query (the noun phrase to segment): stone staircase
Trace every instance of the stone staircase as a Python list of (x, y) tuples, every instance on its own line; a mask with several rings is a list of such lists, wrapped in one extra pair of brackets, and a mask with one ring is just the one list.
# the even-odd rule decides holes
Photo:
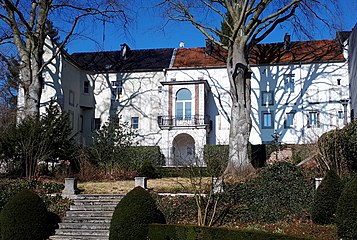
[(73, 205), (70, 206), (70, 210), (66, 214), (61, 223), (59, 223), (59, 229), (57, 229), (55, 235), (49, 237), (50, 240), (100, 240), (109, 240), (109, 230), (111, 218), (116, 205), (121, 200), (124, 195), (77, 195)]

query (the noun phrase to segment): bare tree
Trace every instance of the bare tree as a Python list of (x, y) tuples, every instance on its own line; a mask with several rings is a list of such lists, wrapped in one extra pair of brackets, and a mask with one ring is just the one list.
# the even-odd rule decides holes
[[(227, 68), (230, 84), (230, 93), (232, 101), (230, 124), (229, 147), (229, 162), (224, 174), (227, 176), (233, 177), (251, 172), (253, 168), (248, 158), (248, 144), (252, 123), (251, 117), (250, 72), (248, 59), (250, 49), (265, 38), (280, 24), (286, 22), (293, 22), (292, 27), (301, 27), (299, 30), (309, 35), (310, 32), (303, 26), (311, 24), (313, 19), (321, 20), (325, 24), (330, 24), (320, 16), (328, 16), (328, 13), (322, 14), (323, 10), (328, 10), (338, 5), (335, 0), (317, 1), (319, 0), (166, 0), (161, 2), (169, 19), (178, 21), (189, 22), (206, 36), (210, 40), (227, 51)], [(216, 18), (221, 19), (222, 25), (222, 29), (217, 24)]]
[(53, 33), (52, 25), (50, 20), (54, 20), (61, 25), (62, 42), (58, 44), (58, 50), (56, 54), (61, 50), (70, 39), (73, 34), (78, 30), (78, 25), (83, 24), (84, 21), (95, 20), (111, 21), (120, 20), (120, 22), (125, 24), (127, 19), (124, 13), (124, 6), (128, 4), (127, 1), (115, 0), (97, 0), (93, 1), (89, 0), (78, 1), (48, 0), (19, 0), (15, 1), (11, 0), (0, 0), (1, 7), (0, 10), (0, 44), (10, 43), (14, 44), (20, 63), (19, 70), (21, 78), (19, 89), (23, 98), (23, 103), (19, 118), (22, 119), (27, 116), (38, 116), (43, 83), (42, 72), (52, 59), (44, 63), (43, 57), (45, 42), (47, 36)]

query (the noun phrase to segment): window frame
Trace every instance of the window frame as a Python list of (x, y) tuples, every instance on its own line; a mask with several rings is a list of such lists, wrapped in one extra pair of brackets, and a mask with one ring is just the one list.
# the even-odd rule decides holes
[[(261, 114), (261, 128), (264, 129), (274, 129), (274, 113), (273, 113), (269, 111), (262, 111)], [(266, 121), (265, 120), (265, 115), (269, 115), (268, 114), (270, 115), (270, 124), (269, 126), (265, 125)]]
[(89, 80), (85, 80), (83, 83), (83, 93), (85, 94), (89, 94), (90, 85), (90, 81)]
[[(284, 128), (286, 129), (293, 128), (295, 123), (294, 122), (296, 111), (291, 111), (287, 113), (286, 112), (286, 117), (284, 121)], [(292, 114), (291, 124), (287, 124), (290, 122), (288, 122), (289, 116), (291, 116)]]
[[(310, 110), (309, 112), (308, 110), (307, 119), (307, 127), (310, 128), (320, 128), (320, 112), (317, 110)], [(314, 117), (314, 124), (313, 125), (311, 120), (313, 120), (311, 117), (312, 115), (310, 114), (316, 114), (316, 117)]]
[[(192, 108), (193, 106), (192, 101), (193, 103), (192, 97), (192, 93), (189, 89), (185, 88), (181, 88), (176, 92), (175, 105), (175, 114), (176, 120), (191, 120), (192, 118)], [(179, 99), (178, 96), (181, 90), (182, 92), (183, 90), (187, 90), (189, 94), (189, 99)], [(178, 115), (178, 109), (181, 109), (182, 111), (182, 115)], [(179, 105), (183, 106), (179, 108), (178, 105)]]
[(133, 117), (131, 117), (131, 128), (134, 129), (138, 129), (139, 127), (139, 117), (135, 116)]
[(262, 106), (266, 106), (267, 105), (267, 101), (265, 101), (265, 95), (269, 94), (267, 95), (270, 96), (269, 103), (268, 101), (268, 106), (270, 106), (274, 105), (275, 101), (274, 100), (274, 92), (272, 91), (261, 91), (261, 104)]

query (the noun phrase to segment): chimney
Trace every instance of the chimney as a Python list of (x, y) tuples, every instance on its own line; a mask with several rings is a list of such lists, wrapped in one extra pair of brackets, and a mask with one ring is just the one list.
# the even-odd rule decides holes
[(291, 38), (289, 34), (287, 33), (285, 33), (284, 40), (284, 48), (286, 51), (290, 51), (291, 49)]
[(124, 60), (126, 60), (129, 54), (130, 50), (129, 46), (128, 45), (124, 43), (124, 44), (119, 45), (121, 46), (121, 58)]
[(205, 54), (207, 55), (211, 55), (212, 53), (213, 44), (212, 40), (208, 39), (206, 39)]
[(180, 48), (184, 48), (185, 43), (182, 41), (180, 41), (179, 46)]

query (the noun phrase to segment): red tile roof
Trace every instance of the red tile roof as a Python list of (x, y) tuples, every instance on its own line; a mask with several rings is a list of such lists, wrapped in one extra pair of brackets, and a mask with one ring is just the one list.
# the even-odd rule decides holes
[[(314, 40), (316, 41), (296, 42), (292, 42), (290, 50), (286, 51), (283, 43), (261, 44), (254, 46), (250, 52), (249, 60), (250, 64), (276, 64), (299, 63), (326, 62), (333, 61), (345, 61), (341, 47), (336, 40)], [(215, 47), (211, 55), (207, 55), (204, 48), (179, 48), (176, 53), (173, 68), (211, 67), (216, 66), (226, 66), (226, 60), (227, 52), (226, 50)]]
[(250, 64), (263, 64), (296, 63), (309, 63), (318, 62), (341, 61), (345, 61), (342, 50), (340, 46), (336, 40), (316, 40), (318, 41), (296, 42), (292, 42), (291, 45), (290, 51), (285, 51), (283, 43), (265, 44), (261, 44), (254, 46), (250, 53), (249, 60)]

